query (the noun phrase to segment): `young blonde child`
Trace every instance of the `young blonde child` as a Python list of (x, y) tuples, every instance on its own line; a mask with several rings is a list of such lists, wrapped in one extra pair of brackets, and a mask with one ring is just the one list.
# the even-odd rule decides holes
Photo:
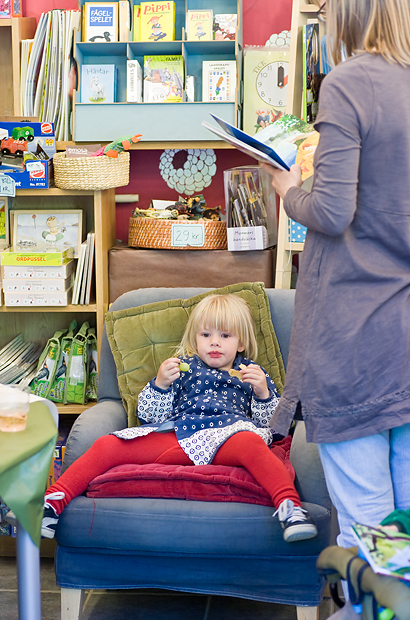
[(311, 538), (317, 535), (317, 529), (303, 508), (289, 472), (284, 465), (268, 448), (274, 437), (268, 423), (280, 398), (275, 385), (267, 373), (251, 360), (257, 357), (257, 345), (252, 317), (246, 301), (235, 295), (207, 295), (195, 308), (191, 314), (176, 357), (168, 358), (160, 365), (157, 376), (144, 387), (138, 399), (138, 417), (145, 423), (141, 426), (127, 429), (99, 438), (87, 452), (70, 466), (54, 485), (49, 488), (46, 496), (42, 532), (44, 536), (53, 537), (62, 510), (75, 497), (83, 493), (92, 479), (117, 465), (129, 463), (144, 464), (158, 462), (167, 464), (190, 465), (212, 464), (245, 467), (270, 495), (283, 528), (283, 539), (289, 542)]

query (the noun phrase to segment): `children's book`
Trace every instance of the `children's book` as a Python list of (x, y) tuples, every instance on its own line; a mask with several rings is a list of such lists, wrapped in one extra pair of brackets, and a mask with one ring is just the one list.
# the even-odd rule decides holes
[(183, 97), (184, 79), (184, 60), (182, 55), (177, 55), (173, 56), (144, 56), (144, 77), (143, 94), (144, 102), (158, 103), (163, 102), (181, 102)]
[(175, 1), (164, 1), (162, 2), (141, 2), (140, 27), (140, 41), (171, 41), (175, 40)]
[(410, 582), (410, 536), (402, 533), (398, 533), (361, 524), (355, 523), (353, 526), (353, 530), (357, 538), (358, 544), (363, 557), (368, 562), (375, 573), (393, 576)]
[(118, 2), (85, 2), (83, 6), (83, 41), (88, 42), (112, 42), (118, 41)]
[(237, 68), (236, 61), (229, 61), (203, 61), (202, 66), (202, 99), (205, 102), (220, 101), (235, 101), (235, 96)]
[(143, 70), (138, 60), (135, 59), (133, 60), (127, 60), (127, 102), (135, 102), (142, 103)]
[(133, 10), (133, 41), (140, 41), (141, 39), (141, 24), (140, 26), (141, 18), (141, 6), (139, 5), (134, 5)]
[(91, 65), (83, 64), (81, 68), (81, 81), (80, 85), (81, 91), (81, 103), (115, 103), (117, 71), (116, 66), (111, 64)]
[(131, 38), (130, 36), (132, 28), (131, 11), (131, 6), (129, 0), (119, 0), (118, 5), (118, 40), (121, 42), (127, 42)]
[(186, 14), (186, 22), (187, 40), (192, 41), (208, 41), (213, 39), (213, 10), (188, 10)]
[(237, 14), (215, 14), (213, 20), (213, 38), (216, 40), (235, 40), (237, 27)]
[(315, 82), (320, 72), (320, 54), (319, 27), (319, 23), (308, 23), (303, 28), (303, 89), (302, 93), (303, 107), (303, 119), (310, 123), (316, 119), (318, 108), (317, 96), (315, 94)]
[(231, 144), (241, 151), (261, 162), (267, 163), (282, 170), (289, 170), (294, 163), (300, 164), (302, 168), (302, 181), (313, 175), (313, 158), (319, 139), (319, 133), (313, 129), (312, 125), (290, 114), (284, 116), (262, 130), (255, 136), (251, 136), (215, 115), (211, 114), (214, 120), (218, 123), (219, 127), (203, 121), (202, 125), (227, 142)]

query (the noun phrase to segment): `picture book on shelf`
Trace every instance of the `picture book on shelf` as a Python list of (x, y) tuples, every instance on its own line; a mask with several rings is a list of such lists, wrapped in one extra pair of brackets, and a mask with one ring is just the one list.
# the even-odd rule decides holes
[(144, 56), (144, 75), (143, 94), (144, 102), (158, 103), (161, 102), (181, 102), (183, 97), (184, 79), (184, 60), (182, 55), (177, 55), (173, 56)]
[(320, 54), (319, 31), (319, 23), (308, 23), (303, 28), (303, 80), (302, 101), (303, 117), (307, 122), (312, 123), (316, 118), (318, 107), (317, 97), (314, 93), (314, 88), (316, 77), (320, 72)]
[(83, 64), (81, 68), (81, 80), (80, 85), (81, 97), (81, 103), (111, 103), (115, 102), (116, 93), (117, 71), (116, 66), (112, 64), (105, 64), (95, 65)]
[(118, 5), (118, 40), (121, 42), (127, 42), (130, 38), (131, 31), (132, 27), (131, 12), (131, 6), (129, 0), (119, 0)]
[(140, 41), (141, 39), (141, 30), (140, 26), (141, 12), (141, 6), (139, 5), (134, 5), (133, 10), (133, 41)]
[(186, 21), (187, 41), (208, 41), (213, 39), (213, 10), (188, 10), (186, 14)]
[(202, 125), (222, 139), (236, 147), (237, 149), (262, 162), (267, 163), (283, 170), (289, 170), (294, 163), (300, 164), (302, 169), (302, 180), (306, 180), (313, 175), (313, 158), (319, 139), (319, 133), (313, 129), (312, 125), (290, 114), (284, 116), (262, 130), (255, 136), (251, 136), (215, 115), (210, 114), (218, 124), (219, 128), (203, 120)]
[(237, 27), (237, 14), (215, 14), (213, 20), (213, 36), (214, 40), (235, 40)]
[(202, 85), (203, 89), (202, 98), (203, 102), (222, 101), (235, 101), (236, 76), (237, 68), (236, 61), (226, 60), (228, 61), (202, 61)]
[(398, 533), (361, 524), (355, 523), (353, 527), (362, 556), (370, 565), (372, 569), (375, 573), (396, 577), (410, 582), (410, 536), (403, 533)]
[(175, 1), (164, 1), (162, 2), (140, 2), (141, 9), (140, 16), (140, 41), (171, 41), (175, 40)]
[(85, 2), (83, 6), (83, 41), (88, 42), (113, 42), (118, 41), (118, 2)]

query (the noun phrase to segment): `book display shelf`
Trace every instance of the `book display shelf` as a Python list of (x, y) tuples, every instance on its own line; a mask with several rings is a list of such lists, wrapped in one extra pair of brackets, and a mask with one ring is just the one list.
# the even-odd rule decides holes
[[(315, 3), (306, 3), (299, 0), (293, 0), (291, 30), (291, 42), (289, 64), (289, 77), (287, 97), (286, 113), (303, 118), (302, 109), (303, 91), (303, 27), (307, 24), (308, 20), (314, 18), (319, 8)], [(300, 242), (290, 241), (289, 230), (289, 219), (285, 211), (281, 199), (279, 213), (277, 255), (275, 281), (275, 288), (291, 288), (292, 255), (303, 251), (304, 243)], [(322, 22), (319, 26), (320, 37), (324, 33)]]
[(20, 115), (21, 111), (20, 100), (20, 40), (33, 38), (36, 28), (36, 19), (33, 17), (0, 19), (0, 82), (2, 85), (2, 93), (0, 99), (0, 116), (7, 116)]
[[(58, 307), (20, 307), (0, 306), (0, 348), (9, 342), (18, 334), (22, 334), (25, 340), (45, 345), (48, 339), (58, 330), (68, 328), (70, 322), (75, 318), (78, 324), (87, 321), (96, 328), (99, 353), (105, 314), (109, 305), (108, 276), (108, 251), (115, 243), (115, 190), (93, 191), (51, 189), (17, 190), (15, 198), (9, 198), (9, 209), (36, 210), (34, 211), (56, 209), (63, 211), (71, 209), (82, 209), (87, 231), (95, 230), (95, 244), (94, 295), (89, 305), (70, 305)], [(59, 414), (79, 414), (88, 405), (59, 405)]]
[[(115, 103), (80, 103), (80, 91), (74, 91), (73, 111), (73, 138), (75, 142), (111, 142), (112, 137), (135, 133), (143, 133), (144, 148), (172, 148), (171, 143), (187, 143), (192, 148), (224, 147), (222, 140), (214, 140), (212, 136), (201, 124), (202, 120), (207, 120), (211, 112), (235, 125), (240, 125), (242, 105), (242, 0), (189, 0), (175, 0), (175, 41), (139, 42), (130, 40), (126, 42), (81, 42), (81, 33), (77, 33), (74, 52), (80, 75), (82, 64), (114, 64), (117, 69), (117, 91)], [(182, 55), (185, 62), (185, 75), (194, 76), (195, 98), (193, 102), (166, 103), (127, 103), (126, 88), (127, 60), (137, 59), (142, 67), (145, 55)], [(236, 40), (187, 41), (185, 33), (186, 10), (211, 8), (214, 13), (238, 14), (238, 23)], [(237, 77), (235, 91), (235, 101), (219, 102), (202, 102), (202, 62), (234, 60), (237, 65)], [(131, 0), (131, 4), (140, 4), (135, 0)], [(80, 0), (80, 5), (84, 5), (84, 0)]]

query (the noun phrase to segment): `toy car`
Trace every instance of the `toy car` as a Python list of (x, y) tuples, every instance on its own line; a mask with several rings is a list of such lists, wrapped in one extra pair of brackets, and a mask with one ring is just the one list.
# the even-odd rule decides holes
[(32, 127), (26, 126), (24, 127), (14, 127), (12, 131), (12, 136), (15, 140), (24, 139), (30, 142), (34, 140), (34, 131)]
[(15, 139), (11, 137), (0, 141), (1, 154), (8, 155), (23, 156), (24, 152), (28, 150), (27, 145), (27, 141), (24, 139)]

